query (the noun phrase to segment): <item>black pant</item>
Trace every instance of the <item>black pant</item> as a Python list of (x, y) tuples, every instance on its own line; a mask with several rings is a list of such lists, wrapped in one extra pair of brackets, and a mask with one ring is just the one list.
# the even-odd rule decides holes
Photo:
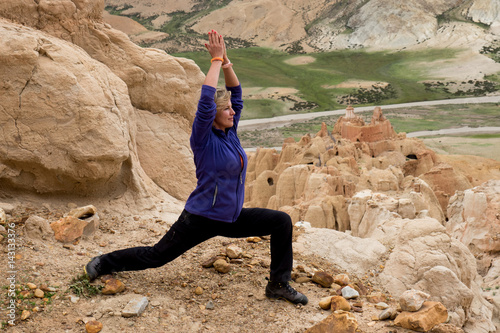
[(230, 223), (213, 220), (192, 214), (184, 210), (178, 219), (159, 242), (153, 246), (136, 247), (115, 251), (101, 256), (99, 271), (101, 275), (113, 272), (140, 270), (159, 267), (173, 260), (191, 248), (215, 236), (221, 236), (235, 238), (271, 235), (271, 256), (270, 277), (271, 281), (282, 282), (291, 280), (291, 272), (293, 259), (292, 244), (292, 225), (290, 216), (286, 213), (274, 210), (258, 208), (243, 208), (236, 222)]

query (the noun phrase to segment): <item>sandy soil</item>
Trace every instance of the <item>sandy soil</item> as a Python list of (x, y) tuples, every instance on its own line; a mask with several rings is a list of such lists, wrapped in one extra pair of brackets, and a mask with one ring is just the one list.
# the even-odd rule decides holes
[(123, 32), (130, 36), (149, 31), (144, 26), (132, 19), (124, 16), (112, 15), (106, 11), (103, 11), (103, 20), (114, 28)]
[(316, 59), (314, 57), (310, 56), (300, 56), (290, 59), (286, 60), (285, 63), (293, 65), (302, 65), (311, 63), (315, 62)]
[[(84, 323), (94, 318), (103, 324), (103, 332), (302, 332), (327, 316), (331, 312), (320, 309), (318, 305), (320, 299), (334, 293), (333, 289), (320, 287), (312, 282), (301, 284), (292, 282), (293, 286), (308, 296), (310, 303), (305, 306), (296, 306), (283, 301), (270, 301), (264, 294), (269, 264), (269, 240), (265, 239), (258, 243), (250, 243), (243, 239), (214, 238), (187, 252), (173, 262), (159, 268), (136, 272), (122, 272), (114, 276), (126, 284), (125, 292), (115, 295), (100, 295), (70, 300), (76, 295), (69, 289), (73, 279), (81, 274), (83, 265), (92, 257), (98, 254), (126, 247), (151, 245), (160, 239), (173, 221), (136, 216), (118, 217), (101, 212), (100, 228), (93, 237), (66, 245), (50, 240), (42, 241), (27, 237), (23, 231), (23, 223), (29, 215), (37, 215), (55, 221), (67, 212), (65, 208), (26, 207), (15, 209), (10, 223), (14, 221), (17, 239), (15, 283), (18, 289), (27, 292), (26, 299), (18, 298), (16, 303), (17, 315), (16, 325), (7, 329), (11, 332), (85, 332)], [(411, 332), (401, 328), (392, 327), (392, 321), (372, 321), (380, 312), (364, 296), (351, 302), (362, 306), (362, 312), (354, 312), (361, 332)], [(240, 264), (231, 264), (232, 270), (227, 274), (219, 274), (212, 268), (202, 268), (201, 263), (210, 257), (219, 253), (230, 243), (237, 244), (247, 255)], [(317, 257), (295, 254), (295, 264), (306, 266), (313, 270), (323, 270), (331, 274), (342, 273), (332, 264)], [(150, 302), (140, 317), (125, 318), (121, 316), (122, 309), (129, 300), (138, 296), (146, 296)], [(26, 283), (33, 283), (37, 286), (45, 284), (56, 289), (51, 298), (35, 298)], [(368, 277), (357, 277), (346, 272), (352, 280), (370, 291), (382, 290), (381, 286), (373, 285)], [(20, 317), (22, 310), (30, 311), (29, 317), (21, 322)], [(2, 268), (0, 276), (6, 286), (7, 271)], [(1, 292), (0, 301), (4, 303), (9, 300), (6, 292)], [(396, 307), (394, 300), (390, 297), (386, 300), (391, 306)], [(196, 287), (202, 287), (203, 291), (199, 296), (195, 292)], [(5, 240), (0, 243), (3, 250), (8, 252)], [(205, 308), (211, 301), (213, 309)], [(92, 285), (104, 285), (99, 280)], [(0, 320), (6, 320), (4, 310)]]
[(437, 136), (439, 137), (426, 138), (422, 139), (425, 145), (439, 154), (469, 155), (479, 156), (494, 159), (500, 162), (500, 138), (480, 139), (463, 137), (445, 136)]
[(494, 74), (500, 72), (500, 63), (496, 63), (490, 58), (470, 50), (460, 52), (454, 60), (438, 60), (431, 62), (413, 64), (411, 67), (427, 71), (427, 74), (439, 80), (454, 80), (458, 81), (479, 80), (483, 80), (484, 76)]

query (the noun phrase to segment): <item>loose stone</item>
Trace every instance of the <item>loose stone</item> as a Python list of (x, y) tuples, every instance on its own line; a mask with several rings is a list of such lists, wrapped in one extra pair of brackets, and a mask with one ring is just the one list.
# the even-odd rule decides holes
[(205, 306), (205, 308), (209, 310), (213, 310), (214, 308), (214, 303), (212, 301), (208, 301)]
[(333, 277), (329, 274), (325, 272), (319, 271), (314, 274), (312, 278), (312, 281), (320, 285), (325, 288), (329, 288), (332, 284), (334, 281), (333, 282)]
[(85, 328), (87, 333), (97, 333), (101, 331), (103, 327), (103, 324), (100, 322), (93, 320), (86, 323)]
[(217, 272), (224, 273), (224, 274), (229, 272), (230, 271), (230, 267), (229, 263), (226, 262), (228, 261), (221, 259), (219, 259), (215, 261), (213, 265)]
[(386, 320), (391, 318), (395, 312), (395, 310), (390, 308), (387, 308), (380, 313), (378, 317), (379, 320)]
[(359, 297), (359, 293), (354, 289), (348, 286), (347, 286), (343, 288), (342, 289), (342, 296), (347, 299), (350, 299)]
[(388, 308), (390, 306), (386, 303), (384, 302), (380, 302), (376, 304), (375, 303), (375, 308), (382, 310), (384, 310)]
[(23, 321), (29, 318), (31, 314), (31, 312), (27, 310), (23, 310), (20, 318), (21, 320), (22, 321)]
[(38, 298), (43, 298), (44, 296), (44, 292), (42, 290), (38, 289), (36, 289), (34, 293), (34, 296)]
[(141, 315), (144, 311), (147, 305), (148, 305), (148, 301), (147, 297), (141, 297), (143, 298), (134, 299), (130, 301), (129, 302), (122, 311), (122, 316), (127, 318)]
[(107, 280), (104, 287), (101, 292), (102, 294), (107, 295), (111, 295), (119, 293), (125, 290), (125, 285), (120, 281), (114, 278), (110, 278), (112, 279)]
[(339, 274), (335, 276), (334, 275), (333, 279), (335, 283), (340, 285), (343, 286), (347, 286), (350, 282), (349, 276), (346, 274)]

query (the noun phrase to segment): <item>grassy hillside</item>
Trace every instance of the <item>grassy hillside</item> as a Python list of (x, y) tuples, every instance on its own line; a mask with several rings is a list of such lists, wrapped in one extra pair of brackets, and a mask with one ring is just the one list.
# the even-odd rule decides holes
[[(272, 87), (293, 88), (298, 91), (297, 96), (306, 102), (300, 103), (291, 103), (287, 98), (277, 99), (245, 100), (246, 109), (244, 119), (267, 117), (302, 112), (333, 110), (345, 107), (346, 100), (355, 105), (380, 105), (471, 96), (482, 96), (489, 92), (500, 89), (498, 76), (491, 77), (490, 81), (460, 82), (451, 83), (454, 88), (450, 88), (450, 82), (441, 82), (428, 74), (428, 68), (422, 68), (423, 64), (429, 63), (440, 59), (451, 59), (460, 51), (447, 49), (418, 51), (385, 52), (341, 51), (307, 54), (316, 60), (311, 63), (296, 65), (290, 64), (291, 60), (302, 55), (292, 55), (274, 50), (254, 47), (229, 50), (229, 56), (244, 87), (258, 87), (263, 88)], [(347, 80), (383, 82), (390, 84), (385, 88), (331, 88)], [(207, 51), (173, 54), (173, 55), (194, 60), (205, 74), (210, 64)], [(432, 83), (422, 82), (433, 79)], [(469, 85), (465, 89), (461, 85)], [(220, 85), (224, 84), (221, 78)]]

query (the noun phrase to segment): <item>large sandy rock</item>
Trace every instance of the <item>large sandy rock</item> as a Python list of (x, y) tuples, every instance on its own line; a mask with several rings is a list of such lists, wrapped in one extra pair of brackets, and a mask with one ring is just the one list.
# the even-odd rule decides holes
[(417, 215), (427, 215), (443, 223), (445, 220), (445, 216), (437, 196), (431, 187), (424, 181), (422, 179), (409, 176), (404, 179), (402, 187), (405, 189), (406, 197), (411, 201), (415, 208)]
[[(365, 238), (371, 237), (385, 243), (386, 232), (390, 229), (386, 226), (396, 220), (407, 219), (415, 219), (435, 215), (439, 221), (444, 221), (443, 215), (439, 208), (439, 204), (436, 198), (432, 196), (432, 190), (428, 189), (430, 195), (426, 195), (420, 191), (421, 186), (418, 182), (418, 192), (413, 188), (399, 194), (395, 197), (382, 193), (375, 193), (370, 190), (364, 190), (356, 193), (351, 199), (347, 210), (349, 215), (350, 229), (354, 236)], [(386, 231), (380, 234), (380, 230)], [(431, 214), (430, 211), (437, 211)], [(397, 224), (400, 222), (393, 222)]]
[(64, 0), (60, 1), (42, 0), (38, 4), (26, 2), (22, 5), (13, 3), (18, 1), (4, 1), (0, 6), (0, 16), (40, 29), (54, 36), (71, 42), (83, 48), (91, 57), (104, 63), (127, 84), (132, 102), (135, 107), (155, 113), (178, 113), (192, 121), (200, 87), (204, 76), (194, 62), (183, 58), (175, 58), (158, 49), (150, 49), (142, 48), (131, 42), (127, 35), (110, 27), (102, 22), (102, 13), (104, 9), (104, 0)]
[(379, 241), (372, 239), (363, 239), (351, 236), (346, 233), (334, 230), (315, 228), (306, 228), (305, 232), (301, 233), (294, 245), (294, 251), (304, 254), (314, 254), (326, 259), (340, 268), (352, 274), (364, 275), (371, 270), (376, 269), (382, 257), (387, 253), (388, 249)]
[(356, 191), (358, 191), (366, 189), (370, 189), (374, 191), (380, 191), (384, 192), (391, 191), (399, 191), (399, 184), (403, 177), (402, 173), (400, 169), (392, 168), (385, 169), (371, 168), (373, 169), (363, 171), (356, 186)]
[(455, 194), (456, 191), (462, 191), (472, 187), (472, 185), (464, 175), (454, 170), (450, 165), (439, 163), (427, 172), (418, 177), (430, 185), (437, 197), (441, 205), (443, 212), (446, 212), (450, 197)]
[(492, 0), (475, 0), (468, 9), (467, 13), (467, 17), (471, 19), (476, 22), (480, 22), (489, 25), (491, 25), (496, 22), (500, 22), (500, 5), (498, 1)]
[(394, 210), (397, 210), (398, 200), (395, 199), (384, 194), (378, 193), (373, 194), (370, 190), (366, 190), (357, 193), (352, 199), (349, 205), (348, 209), (352, 234), (357, 237), (367, 238), (371, 236), (375, 229), (384, 222), (395, 218)]
[[(477, 275), (475, 258), (465, 245), (449, 236), (444, 226), (435, 219), (428, 218), (417, 220), (400, 220), (390, 221), (378, 231), (385, 234), (385, 241), (393, 244), (394, 248), (380, 276), (381, 281), (390, 293), (398, 295), (410, 289), (420, 290), (431, 295), (430, 300), (441, 302), (448, 309), (452, 323), (460, 327), (467, 325), (475, 327), (478, 332), (489, 332), (485, 328), (492, 329), (492, 305), (485, 301), (481, 294), (480, 288), (476, 283), (476, 279), (481, 278)], [(379, 234), (375, 237), (379, 239), (383, 236)]]
[(276, 194), (278, 198), (278, 207), (289, 205), (293, 205), (295, 200), (299, 199), (302, 195), (310, 172), (310, 166), (306, 165), (298, 165), (287, 168), (283, 171), (280, 176), (276, 189)]
[(71, 192), (83, 194), (106, 188), (110, 191), (123, 191), (130, 178), (131, 169), (137, 162), (135, 143), (135, 114), (129, 98), (127, 85), (103, 64), (89, 57), (87, 53), (72, 44), (38, 31), (0, 20), (0, 56), (1, 94), (0, 121), (2, 125), (0, 151), (0, 178), (10, 186), (40, 192)]
[(345, 231), (350, 229), (349, 217), (347, 211), (347, 206), (346, 199), (341, 194), (336, 196), (325, 196), (312, 201), (307, 207), (303, 213), (299, 215), (298, 219), (310, 222), (312, 227), (334, 229), (340, 231)]
[[(142, 48), (131, 42), (125, 34), (102, 22), (104, 0), (68, 0), (58, 1), (42, 0), (38, 2), (16, 1), (5, 1), (0, 4), (0, 16), (35, 28), (80, 46), (93, 58), (106, 65), (109, 69), (126, 83), (126, 93), (130, 102), (138, 109), (139, 131), (137, 138), (133, 135), (134, 146), (136, 140), (139, 147), (141, 163), (148, 174), (159, 186), (179, 199), (186, 199), (190, 191), (195, 185), (194, 168), (187, 138), (190, 132), (190, 123), (194, 117), (200, 87), (203, 80), (203, 74), (193, 61), (181, 58), (175, 58), (160, 50)], [(97, 99), (95, 102), (98, 107), (112, 109), (112, 105), (108, 107)], [(112, 151), (111, 155), (121, 152), (110, 145), (107, 149)], [(133, 119), (132, 126), (135, 127), (136, 117), (132, 115), (124, 119)], [(99, 71), (97, 67), (89, 70), (95, 72)], [(154, 115), (146, 115), (146, 110)], [(100, 126), (108, 126), (104, 121)], [(110, 166), (108, 173), (114, 171)], [(95, 122), (98, 123), (98, 118), (94, 117)], [(103, 154), (108, 154), (104, 148)], [(10, 61), (16, 61), (13, 57)], [(116, 126), (118, 122), (111, 124)]]
[(410, 330), (422, 332), (427, 332), (435, 326), (439, 324), (443, 323), (447, 321), (448, 317), (447, 309), (441, 303), (437, 302), (425, 302), (423, 307), (419, 311), (415, 312), (411, 312), (405, 311), (401, 312), (396, 318), (394, 322), (394, 326), (399, 326)]
[(267, 170), (261, 173), (260, 173), (256, 180), (246, 187), (245, 198), (247, 202), (246, 205), (256, 207), (260, 207), (265, 208), (269, 206), (269, 202), (270, 198), (276, 194), (276, 186), (278, 179), (277, 173), (271, 170)]
[(196, 185), (195, 168), (189, 143), (189, 134), (181, 129), (185, 127), (187, 120), (180, 117), (173, 117), (168, 114), (154, 114), (148, 111), (140, 110), (136, 110), (137, 120), (137, 146), (138, 154), (142, 167), (154, 182), (165, 191), (176, 198), (182, 200), (187, 200), (189, 195)]
[(373, 238), (363, 239), (333, 230), (306, 228), (294, 244), (294, 250), (303, 254), (316, 254), (354, 275), (364, 275), (368, 272), (378, 272), (381, 259), (389, 253), (389, 259), (384, 263), (385, 267), (378, 277), (378, 282), (385, 286), (387, 292), (396, 297), (411, 289), (420, 290), (430, 295), (430, 301), (442, 303), (448, 310), (451, 323), (459, 327), (465, 326), (467, 332), (490, 332), (495, 330), (492, 321), (493, 306), (485, 300), (477, 283), (480, 278), (477, 273), (475, 259), (466, 246), (450, 237), (443, 226), (436, 220), (431, 218), (413, 219), (415, 220), (394, 218), (385, 222), (374, 233)]
[(500, 180), (490, 180), (482, 185), (463, 191), (457, 192), (450, 200), (450, 204), (448, 208), (449, 221), (446, 224), (447, 231), (455, 238), (462, 242), (476, 255), (483, 253), (494, 253), (498, 254), (500, 251), (500, 240), (497, 235), (500, 234)]

